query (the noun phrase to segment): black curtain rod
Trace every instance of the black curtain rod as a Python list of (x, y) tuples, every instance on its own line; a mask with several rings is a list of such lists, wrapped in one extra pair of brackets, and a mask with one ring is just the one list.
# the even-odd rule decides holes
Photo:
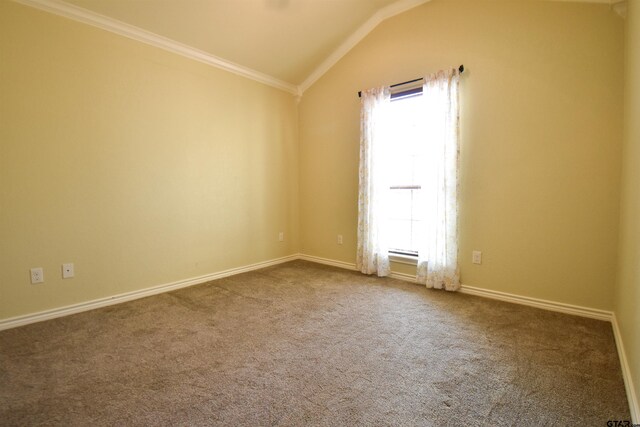
[[(415, 79), (396, 84), (390, 85), (391, 88), (415, 82), (422, 80), (424, 79), (422, 78), (418, 78), (416, 79)], [(464, 65), (460, 65), (458, 69), (460, 73), (463, 73), (464, 71)], [(361, 97), (361, 91), (358, 92), (358, 97)]]

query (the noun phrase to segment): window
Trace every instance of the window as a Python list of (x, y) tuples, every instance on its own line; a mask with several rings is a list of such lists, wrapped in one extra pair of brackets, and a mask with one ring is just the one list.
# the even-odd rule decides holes
[(355, 266), (364, 273), (385, 276), (390, 273), (390, 254), (397, 253), (413, 256), (416, 260), (416, 281), (430, 287), (454, 290), (459, 289), (459, 275), (457, 262), (458, 96), (459, 70), (448, 69), (424, 77), (421, 87), (410, 89), (403, 84), (404, 92), (392, 95), (390, 88), (385, 86), (362, 91), (358, 213), (358, 242)]
[(392, 95), (389, 111), (390, 125), (390, 136), (389, 143), (393, 145), (388, 151), (386, 168), (388, 172), (389, 190), (388, 199), (389, 203), (388, 216), (386, 224), (387, 229), (389, 253), (417, 257), (420, 244), (421, 218), (416, 211), (426, 203), (422, 186), (422, 177), (419, 173), (419, 168), (426, 164), (425, 123), (420, 118), (422, 98), (422, 91), (413, 89)]

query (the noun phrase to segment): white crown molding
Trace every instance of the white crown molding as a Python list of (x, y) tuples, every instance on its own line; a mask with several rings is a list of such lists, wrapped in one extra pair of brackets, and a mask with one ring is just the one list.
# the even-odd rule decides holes
[(171, 291), (204, 283), (214, 280), (279, 264), (295, 260), (299, 258), (298, 254), (294, 254), (288, 256), (230, 269), (193, 278), (186, 279), (170, 283), (153, 286), (148, 288), (93, 300), (58, 308), (25, 315), (0, 320), (0, 331), (25, 325), (87, 311), (117, 304)]
[[(385, 20), (406, 11), (423, 4), (432, 0), (400, 0), (380, 10), (353, 33), (310, 74), (298, 87), (300, 96), (328, 71), (347, 53), (361, 41), (378, 25)], [(609, 4), (618, 13), (622, 16), (625, 16), (621, 13), (622, 7), (618, 4), (626, 0), (541, 0), (544, 1), (569, 2), (586, 3)]]
[(215, 56), (203, 51), (156, 34), (85, 9), (57, 0), (12, 0), (18, 3), (32, 7), (86, 24), (162, 49), (203, 63), (279, 89), (295, 95), (299, 94), (296, 86), (265, 74)]
[(396, 15), (428, 2), (432, 0), (400, 0), (381, 9), (362, 25), (353, 33), (332, 53), (298, 86), (301, 95), (330, 69), (345, 55), (362, 40), (376, 27), (383, 21)]
[[(382, 22), (387, 19), (432, 0), (399, 0), (379, 10), (353, 33), (333, 52), (298, 86), (281, 80), (261, 72), (245, 67), (195, 48), (137, 27), (77, 6), (67, 3), (62, 0), (12, 0), (12, 1), (58, 15), (117, 34), (203, 63), (285, 91), (300, 98), (306, 90), (328, 71), (345, 55)], [(625, 0), (546, 0), (555, 1), (608, 4), (619, 14), (624, 17), (626, 10)]]

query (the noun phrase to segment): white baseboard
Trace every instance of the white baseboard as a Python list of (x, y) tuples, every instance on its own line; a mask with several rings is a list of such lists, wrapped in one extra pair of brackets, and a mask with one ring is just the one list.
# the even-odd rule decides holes
[[(234, 275), (267, 267), (299, 259), (349, 270), (356, 270), (355, 264), (304, 254), (293, 254), (293, 255), (226, 270), (197, 277), (160, 285), (140, 290), (31, 314), (0, 320), (0, 330), (3, 330), (95, 309), (187, 287)], [(612, 312), (550, 301), (479, 288), (466, 285), (462, 285), (460, 292), (467, 294), (569, 314), (612, 322), (613, 330), (633, 422), (640, 423), (640, 411), (636, 394), (622, 339), (615, 314)], [(416, 276), (403, 273), (392, 272), (389, 277), (416, 283)]]
[(0, 320), (0, 330), (3, 330), (38, 322), (74, 314), (141, 298), (187, 287), (238, 274), (271, 266), (295, 260), (299, 258), (298, 254), (261, 262), (241, 267), (234, 268), (218, 272), (165, 284), (159, 285), (144, 289), (107, 297), (63, 307), (11, 318)]
[(309, 255), (305, 254), (299, 254), (298, 259), (309, 261), (313, 262), (337, 267), (350, 270), (356, 270), (356, 267), (354, 263), (345, 262), (324, 258)]
[(617, 349), (619, 357), (629, 405), (632, 421), (635, 425), (640, 423), (640, 407), (634, 385), (623, 342), (616, 315), (614, 313), (612, 317), (612, 325)]
[(391, 278), (410, 282), (418, 284), (417, 283), (417, 279), (415, 275), (408, 274), (404, 273), (395, 272), (391, 272), (389, 276)]
[[(478, 296), (517, 304), (524, 305), (567, 314), (607, 321), (611, 321), (613, 313), (609, 311), (602, 310), (562, 303), (557, 302), (496, 291), (465, 285), (461, 285), (460, 293)], [(403, 273), (392, 272), (389, 277), (412, 282), (416, 282), (415, 276)]]
[[(558, 312), (611, 322), (617, 350), (619, 357), (627, 396), (633, 423), (640, 423), (640, 411), (638, 402), (620, 331), (618, 325), (615, 313), (608, 311), (550, 301), (536, 298), (522, 296), (465, 285), (462, 285), (460, 291), (462, 293), (543, 309)], [(305, 260), (352, 270), (356, 270), (355, 264), (302, 254), (299, 258)], [(416, 276), (404, 273), (392, 272), (388, 277), (416, 283)]]
[[(462, 285), (460, 291), (462, 293), (529, 306), (547, 310), (607, 321), (611, 321), (613, 313), (608, 311), (590, 308), (523, 296), (480, 288), (466, 285)], [(298, 259), (334, 266), (351, 270), (356, 270), (355, 264), (346, 262), (323, 258), (305, 254), (300, 254)], [(392, 278), (416, 283), (416, 276), (404, 273), (393, 272), (388, 276)]]
[[(542, 309), (590, 318), (611, 322), (618, 354), (620, 359), (621, 367), (633, 423), (640, 423), (640, 411), (636, 394), (622, 339), (614, 312), (562, 303), (485, 289), (465, 285), (461, 285), (460, 293), (473, 295)], [(301, 254), (300, 259), (352, 270), (356, 270), (355, 264), (307, 255)], [(404, 273), (392, 272), (388, 277), (416, 283), (416, 276)]]
[(487, 298), (519, 304), (567, 314), (569, 314), (611, 322), (613, 313), (609, 311), (568, 304), (541, 299), (523, 296), (465, 285), (462, 285), (460, 292), (466, 294), (475, 295)]

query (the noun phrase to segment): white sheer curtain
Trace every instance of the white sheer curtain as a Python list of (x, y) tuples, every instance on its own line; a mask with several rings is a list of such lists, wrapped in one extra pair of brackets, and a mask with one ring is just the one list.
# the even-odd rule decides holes
[(417, 281), (430, 288), (445, 289), (451, 291), (458, 290), (460, 286), (458, 260), (458, 155), (459, 151), (458, 132), (458, 98), (459, 70), (452, 69), (427, 76), (423, 86), (424, 117), (427, 133), (425, 142), (428, 154), (425, 166), (418, 169), (422, 175), (421, 179), (423, 192), (420, 223), (422, 239), (418, 252)]
[(384, 162), (386, 149), (390, 145), (385, 143), (388, 133), (387, 112), (390, 101), (390, 91), (388, 87), (370, 89), (362, 92), (361, 97), (361, 125), (360, 148), (358, 225), (358, 237), (356, 266), (362, 273), (383, 276), (388, 275), (390, 271), (388, 250), (385, 226), (387, 219), (387, 199), (389, 186)]

